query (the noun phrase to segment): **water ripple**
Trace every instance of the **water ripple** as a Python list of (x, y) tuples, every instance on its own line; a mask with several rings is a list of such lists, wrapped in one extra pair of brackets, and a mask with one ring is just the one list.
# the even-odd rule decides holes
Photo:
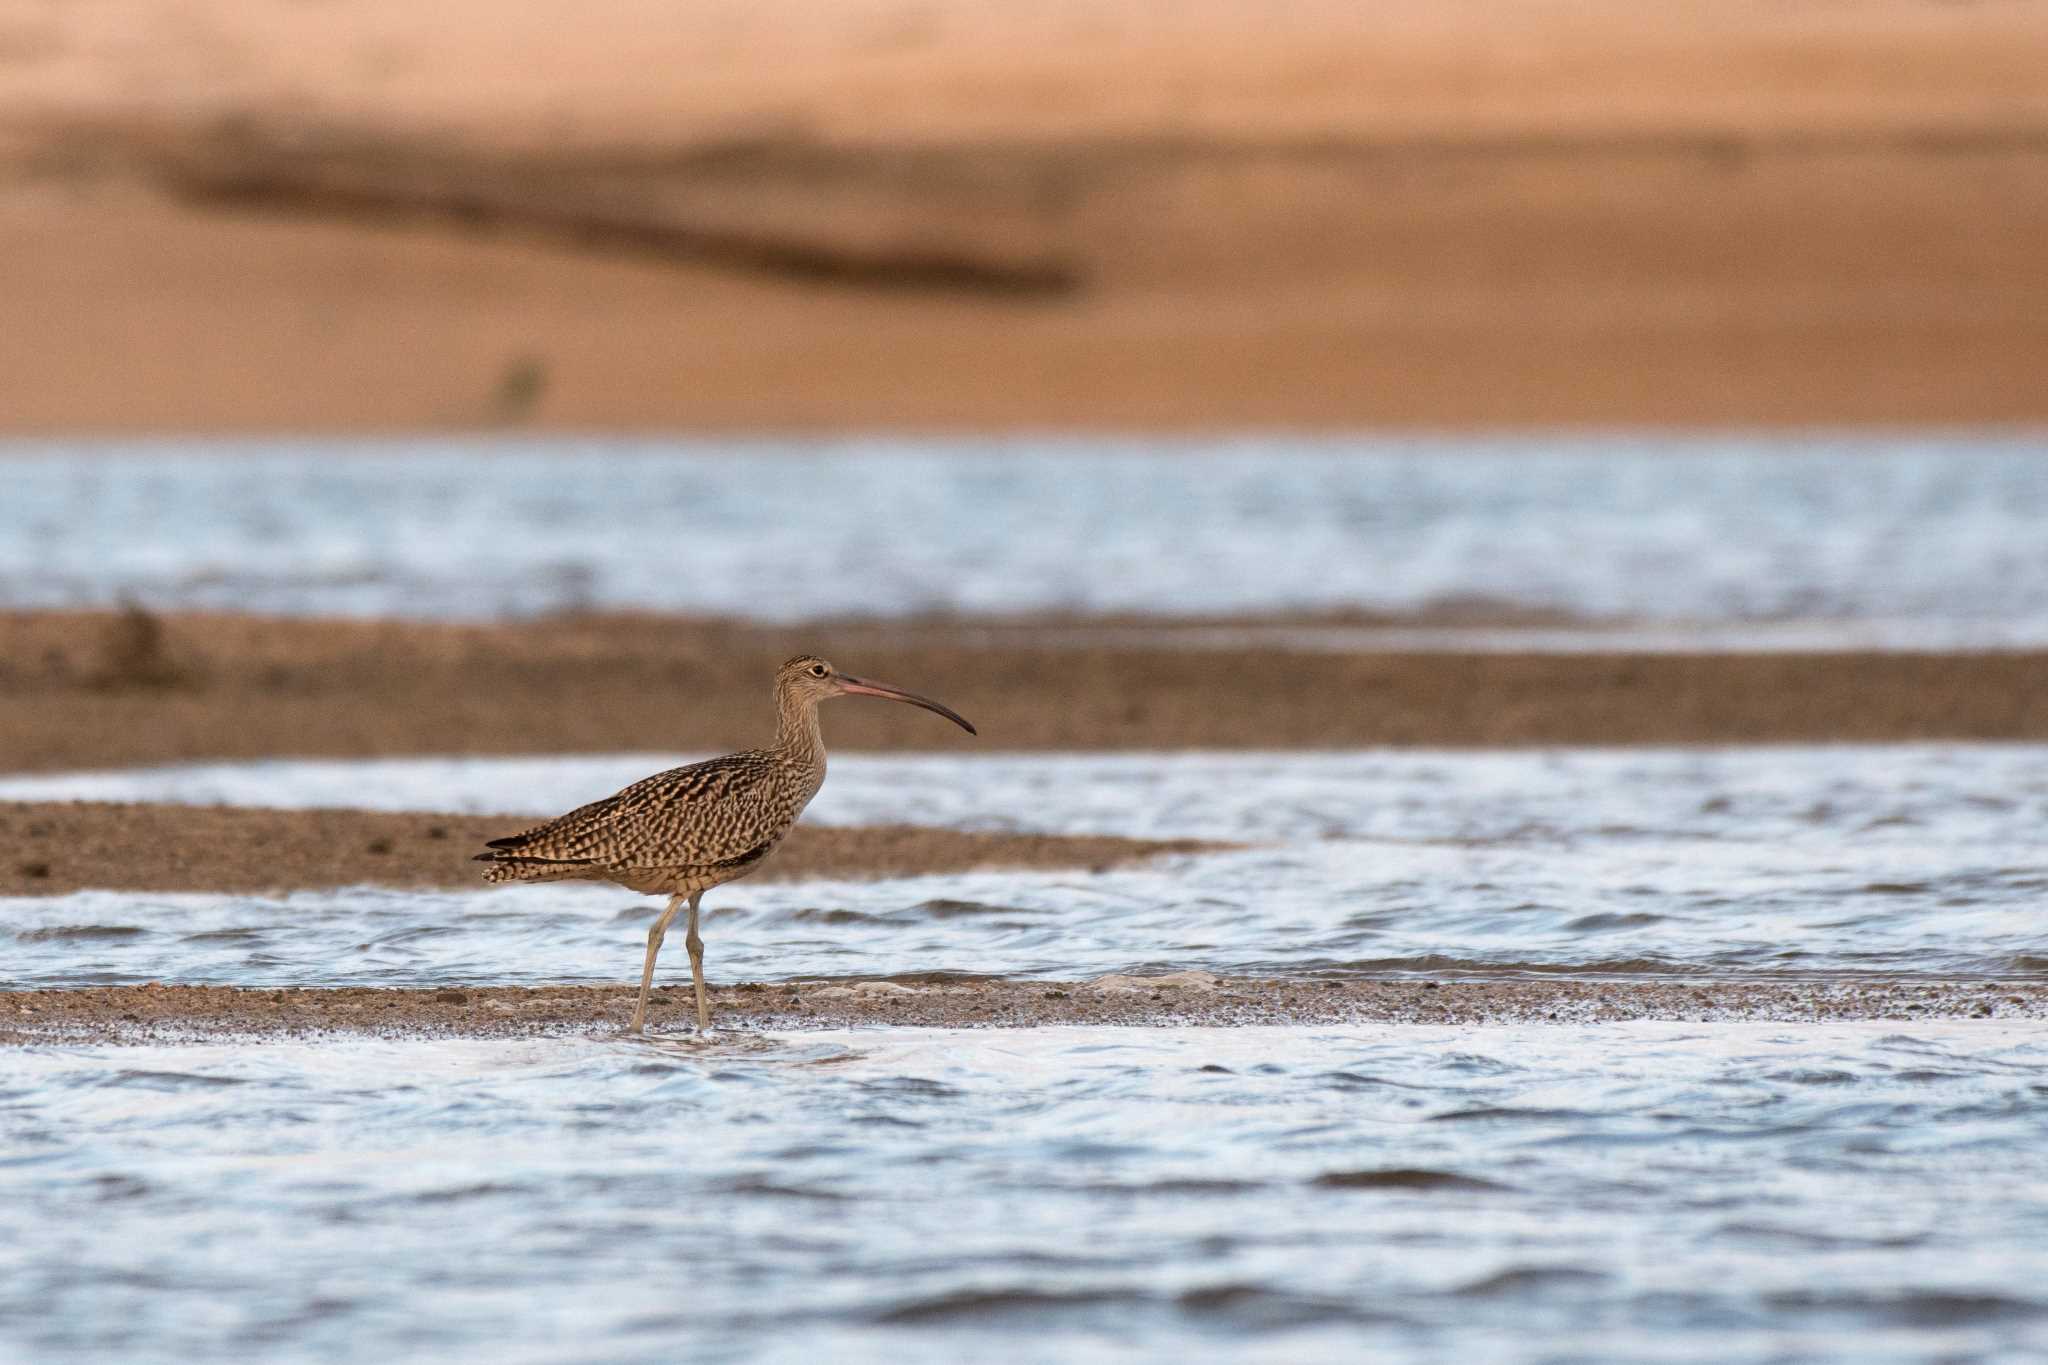
[(608, 1040), (22, 1049), (0, 1115), (8, 1134), (63, 1133), (32, 1162), (0, 1162), (0, 1356), (164, 1360), (256, 1353), (297, 1358), (690, 1355), (695, 1342), (746, 1341), (752, 1356), (883, 1362), (968, 1355), (1013, 1340), (1049, 1358), (1090, 1358), (1096, 1341), (1141, 1338), (1156, 1352), (1276, 1361), (1312, 1357), (1760, 1359), (1835, 1356), (1852, 1339), (1860, 1359), (2022, 1358), (2043, 1326), (2038, 1250), (2048, 1238), (2048, 1045), (2038, 1027), (1985, 1021), (1898, 1025), (1635, 1025), (1396, 1029), (1026, 1029), (974, 1035), (912, 1029), (665, 1045)]

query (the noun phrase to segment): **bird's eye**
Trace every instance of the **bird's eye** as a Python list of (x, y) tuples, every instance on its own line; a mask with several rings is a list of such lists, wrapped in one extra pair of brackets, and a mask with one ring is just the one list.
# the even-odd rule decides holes
[(809, 672), (815, 677), (822, 678), (826, 676), (828, 671), (827, 667), (823, 663), (811, 665)]

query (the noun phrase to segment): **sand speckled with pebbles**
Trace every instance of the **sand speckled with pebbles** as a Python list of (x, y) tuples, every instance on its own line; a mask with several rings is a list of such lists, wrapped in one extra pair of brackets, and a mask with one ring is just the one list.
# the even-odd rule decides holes
[[(1568, 979), (1422, 980), (1257, 979), (1184, 972), (1152, 978), (1118, 975), (1080, 982), (977, 979), (747, 983), (713, 989), (717, 1033), (878, 1026), (978, 1028), (1056, 1025), (1236, 1026), (1251, 1025), (1373, 1026), (1562, 1023), (1898, 1020), (1953, 1018), (2048, 1019), (2048, 984), (1877, 980), (1684, 982)], [(613, 1036), (630, 1017), (635, 991), (629, 986), (272, 989), (152, 985), (0, 993), (0, 1043), (306, 1039), (332, 1035), (401, 1038), (510, 1038), (545, 1035)], [(694, 1036), (692, 996), (687, 986), (658, 989), (650, 1014), (650, 1035)]]

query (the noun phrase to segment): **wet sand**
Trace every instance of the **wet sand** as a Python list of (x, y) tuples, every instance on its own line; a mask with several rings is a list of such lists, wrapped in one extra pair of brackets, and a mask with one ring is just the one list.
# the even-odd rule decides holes
[(2048, 337), (2047, 21), (2039, 7), (1876, 0), (1856, 6), (1544, 4), (1266, 5), (1210, 0), (1160, 15), (1122, 0), (1043, 7), (849, 0), (830, 6), (505, 8), (480, 1), (248, 7), (233, 0), (184, 0), (173, 23), (147, 0), (72, 6), (0, 2), (0, 290), (17, 325), (0, 330), (0, 429), (31, 430), (408, 429), (507, 425), (745, 429), (2040, 421)]
[(1026, 626), (966, 622), (773, 628), (655, 618), (590, 617), (483, 626), (182, 616), (158, 620), (62, 612), (0, 615), (0, 770), (43, 771), (236, 758), (730, 750), (763, 742), (770, 720), (764, 680), (792, 652), (814, 650), (858, 671), (940, 696), (978, 724), (981, 738), (902, 723), (894, 708), (841, 701), (825, 714), (835, 749), (983, 751), (1068, 749), (1321, 748), (1385, 745), (1707, 744), (2048, 738), (2048, 654), (1577, 654), (1288, 653), (1273, 649), (1149, 647), (1137, 625), (1102, 647), (1073, 649)]
[[(1088, 982), (977, 980), (801, 981), (716, 987), (711, 994), (721, 1037), (744, 1031), (885, 1026), (996, 1028), (1062, 1024), (1180, 1026), (1598, 1023), (1651, 1020), (1709, 1023), (1746, 1020), (1788, 1023), (1955, 1018), (2048, 1019), (2048, 983), (1921, 982), (1499, 980), (1483, 981), (1255, 979), (1186, 972), (1155, 978), (1112, 976)], [(617, 1033), (630, 1015), (637, 990), (629, 986), (264, 989), (151, 984), (142, 986), (0, 992), (0, 1043), (307, 1039), (350, 1035), (395, 1038), (488, 1038)], [(694, 1038), (694, 1003), (689, 986), (659, 988), (649, 1020), (653, 1034)]]
[[(0, 896), (60, 894), (83, 889), (260, 893), (368, 884), (401, 887), (482, 888), (481, 867), (470, 859), (485, 841), (535, 824), (530, 816), (480, 816), (347, 810), (282, 810), (113, 803), (0, 803)], [(909, 826), (854, 828), (799, 826), (753, 878), (777, 880), (902, 877), (983, 869), (1108, 868), (1152, 857), (1217, 847), (1194, 840), (1150, 841), (1111, 837), (973, 833)]]

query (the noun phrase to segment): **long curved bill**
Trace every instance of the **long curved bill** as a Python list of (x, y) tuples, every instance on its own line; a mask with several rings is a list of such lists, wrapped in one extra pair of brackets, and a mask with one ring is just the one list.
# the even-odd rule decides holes
[(944, 705), (928, 698), (894, 687), (841, 674), (839, 680), (844, 691), (851, 694), (870, 695), (914, 705), (938, 714), (952, 721), (970, 734), (978, 733), (971, 723)]

